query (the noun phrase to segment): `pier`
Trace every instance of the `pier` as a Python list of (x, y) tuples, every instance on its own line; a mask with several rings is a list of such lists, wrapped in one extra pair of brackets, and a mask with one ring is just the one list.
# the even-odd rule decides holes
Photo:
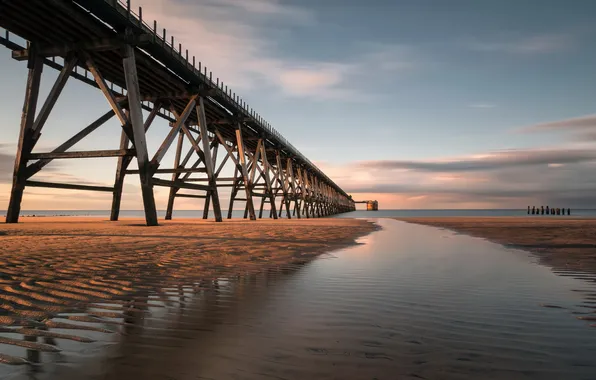
[(378, 211), (378, 201), (376, 200), (366, 200), (362, 201), (357, 201), (353, 203), (357, 203), (366, 204), (366, 207), (367, 211)]
[[(239, 202), (244, 203), (244, 218), (263, 218), (264, 206), (268, 203), (269, 217), (306, 218), (321, 217), (355, 210), (355, 204), (347, 194), (289, 142), (260, 115), (186, 50), (153, 21), (143, 20), (141, 7), (134, 13), (129, 0), (125, 3), (115, 0), (2, 0), (0, 4), (0, 28), (4, 29), (0, 43), (12, 51), (12, 57), (27, 64), (28, 74), (11, 192), (6, 222), (17, 223), (24, 191), (27, 186), (107, 192), (112, 193), (111, 221), (118, 220), (125, 175), (139, 176), (146, 225), (158, 225), (153, 187), (160, 186), (170, 188), (165, 219), (171, 219), (176, 198), (195, 198), (203, 201), (203, 218), (207, 219), (210, 208), (219, 223), (224, 218), (218, 190), (229, 187), (230, 195), (227, 217), (231, 218), (233, 207)], [(50, 152), (38, 152), (34, 149), (41, 136), (46, 121), (70, 77), (97, 88), (104, 94), (107, 108), (97, 119)], [(53, 160), (94, 158), (99, 157), (118, 157), (113, 186), (94, 186), (79, 184), (44, 182), (35, 179), (35, 175)], [(114, 117), (121, 123), (119, 147), (109, 150), (76, 151), (69, 149)], [(162, 144), (155, 152), (148, 152), (145, 134), (157, 117), (169, 121)], [(46, 99), (38, 104), (40, 81), (45, 68), (58, 69), (59, 75)], [(163, 157), (174, 144), (175, 162), (170, 166), (164, 165)], [(233, 166), (233, 175), (226, 177), (221, 175), (227, 164)], [(128, 169), (133, 160), (138, 169)], [(150, 113), (144, 118), (143, 110)]]

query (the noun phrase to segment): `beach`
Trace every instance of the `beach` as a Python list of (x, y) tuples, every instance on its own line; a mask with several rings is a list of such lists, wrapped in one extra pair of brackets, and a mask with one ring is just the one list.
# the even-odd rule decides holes
[[(99, 303), (130, 304), (146, 302), (148, 290), (159, 293), (162, 289), (194, 285), (203, 281), (258, 272), (269, 267), (292, 263), (302, 263), (319, 254), (354, 244), (356, 239), (376, 229), (374, 224), (363, 220), (345, 219), (291, 219), (249, 221), (243, 220), (227, 220), (222, 223), (200, 220), (162, 221), (158, 227), (146, 227), (142, 219), (124, 219), (118, 222), (110, 222), (103, 218), (75, 217), (24, 217), (19, 224), (0, 224), (0, 296), (3, 310), (0, 310), (0, 326), (49, 327), (54, 326), (52, 319), (66, 313), (84, 314), (65, 316), (71, 320), (92, 322), (97, 317), (120, 317), (120, 311), (112, 311), (102, 306), (91, 314), (85, 314), (90, 307), (98, 307)], [(10, 361), (15, 358), (3, 357), (0, 361)], [(23, 346), (23, 341), (11, 343)]]
[(596, 219), (565, 217), (546, 217), (434, 217), (412, 218), (395, 218), (406, 222), (444, 228), (465, 234), (486, 239), (510, 247), (526, 250), (537, 254), (541, 262), (560, 270), (596, 273)]

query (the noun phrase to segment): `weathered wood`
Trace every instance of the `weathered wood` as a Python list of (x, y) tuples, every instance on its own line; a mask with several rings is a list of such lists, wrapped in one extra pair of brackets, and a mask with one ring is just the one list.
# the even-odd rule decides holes
[[(59, 153), (64, 152), (73, 146), (91, 133), (102, 125), (112, 117), (114, 116), (114, 111), (110, 110), (88, 126), (76, 134), (68, 140), (52, 151), (52, 153)], [(26, 177), (29, 178), (38, 172), (44, 167), (52, 161), (52, 159), (43, 159), (31, 164), (27, 168), (27, 172)]]
[[(180, 168), (172, 169), (159, 169), (155, 170), (154, 174), (169, 174), (194, 173), (206, 173), (206, 169), (204, 168), (188, 168), (178, 167)], [(138, 174), (139, 170), (134, 169), (132, 170), (128, 170), (127, 169), (126, 174)]]
[(175, 187), (194, 190), (209, 191), (210, 187), (208, 186), (188, 183), (180, 180), (175, 181), (165, 180), (158, 178), (152, 178), (153, 185), (157, 186), (168, 187)]
[[(119, 217), (123, 187), (126, 169), (132, 160), (132, 157), (119, 157), (116, 171), (114, 184), (114, 188), (112, 196), (112, 203), (110, 217), (110, 221), (117, 221)], [(122, 129), (121, 134), (120, 145), (120, 149), (127, 149), (129, 145), (129, 139), (126, 133)]]
[[(104, 95), (109, 104), (120, 121), (123, 129), (134, 145), (134, 135), (132, 131), (131, 124), (127, 118), (121, 106), (114, 96), (93, 60), (87, 54), (86, 59), (86, 64), (88, 69), (92, 74), (97, 85)], [(135, 77), (136, 75), (136, 67), (134, 64), (134, 51), (133, 53), (132, 61)], [(130, 101), (130, 95), (129, 93), (126, 100)], [(136, 84), (138, 88), (138, 80), (135, 80)], [(125, 76), (127, 70), (125, 68)], [(132, 66), (129, 63), (128, 66)], [(127, 86), (128, 88), (128, 81)]]
[[(208, 192), (206, 195), (203, 211), (203, 219), (208, 219), (209, 214), (209, 210), (212, 194), (212, 192)], [(212, 150), (212, 155), (213, 165), (217, 164), (217, 160), (218, 148), (219, 144), (214, 145), (216, 146), (210, 145), (210, 149)], [(217, 178), (217, 172), (213, 172), (213, 176), (216, 181)], [(209, 181), (210, 184), (213, 181)], [(217, 188), (215, 184), (214, 188)], [(217, 141), (216, 137), (214, 140)]]
[[(28, 77), (25, 92), (25, 96), (21, 119), (20, 133), (14, 167), (12, 188), (7, 212), (6, 223), (17, 223), (19, 218), (20, 211), (23, 193), (26, 183), (26, 166), (29, 154), (33, 148), (34, 144), (32, 137), (33, 132), (32, 129), (35, 116), (41, 77), (43, 69), (43, 63), (42, 58), (36, 55), (32, 55), (28, 62)], [(36, 46), (32, 43), (32, 50)]]
[(238, 159), (240, 166), (240, 171), (242, 176), (242, 180), (244, 185), (247, 205), (246, 206), (250, 220), (256, 220), (256, 217), (254, 208), (254, 204), (251, 197), (252, 186), (252, 182), (248, 174), (244, 144), (243, 134), (241, 125), (238, 122), (236, 129), (236, 143), (238, 147)]
[(178, 117), (176, 122), (173, 126), (157, 151), (151, 161), (151, 165), (154, 171), (158, 167), (161, 161), (165, 155), (184, 124), (187, 120), (194, 108), (196, 103), (196, 96), (193, 96), (189, 101), (182, 114)]
[(199, 119), (199, 126), (200, 132), (203, 137), (201, 141), (203, 145), (204, 162), (207, 169), (207, 177), (209, 178), (210, 194), (213, 204), (213, 209), (216, 222), (221, 222), (222, 220), (221, 210), (214, 171), (214, 165), (212, 159), (207, 130), (207, 123), (205, 114), (204, 101), (203, 97), (200, 97), (197, 108), (196, 106), (198, 121)]
[[(283, 196), (282, 202), (286, 205), (286, 215), (288, 219), (291, 219), (290, 204), (288, 196), (287, 181), (287, 172), (285, 176), (282, 164), (281, 157), (279, 150), (276, 150), (276, 161), (277, 167), (278, 179), (280, 183)], [(280, 204), (280, 217), (282, 208)]]
[[(207, 178), (188, 178), (184, 180), (186, 181), (195, 182), (207, 182), (210, 180)], [(218, 182), (233, 181), (236, 179), (233, 177), (218, 177), (217, 180)], [(200, 170), (204, 170), (206, 169), (202, 169)], [(220, 187), (220, 185), (217, 186)]]
[(145, 214), (146, 223), (151, 226), (158, 224), (156, 206), (152, 186), (151, 169), (148, 156), (140, 97), (139, 86), (136, 67), (134, 48), (128, 44), (125, 49), (125, 57), (123, 60), (124, 73), (127, 87), (128, 104), (134, 139), (132, 139), (136, 152), (137, 162), (140, 172), (139, 174)]
[(287, 175), (289, 179), (289, 186), (294, 202), (293, 215), (300, 219), (301, 217), (300, 212), (296, 213), (297, 208), (299, 211), (299, 203), (298, 190), (296, 184), (296, 179), (293, 170), (293, 161), (291, 158), (287, 158), (286, 163), (286, 169)]
[[(264, 140), (260, 146), (262, 151), (261, 153), (262, 157), (263, 168), (265, 181), (267, 186), (267, 193), (269, 194), (271, 213), (274, 219), (278, 218), (276, 210), (275, 200), (275, 196), (273, 191), (271, 182), (269, 174), (269, 164), (266, 153), (265, 148), (265, 143)], [(262, 204), (261, 207), (262, 209)]]
[(65, 64), (48, 95), (32, 127), (34, 133), (33, 137), (35, 141), (39, 138), (42, 129), (65, 85), (70, 75), (78, 60), (76, 56), (71, 54), (66, 59)]
[(190, 194), (178, 193), (174, 195), (176, 196), (174, 197), (189, 198), (193, 198), (204, 199), (207, 197), (204, 195)]
[(34, 181), (26, 180), (26, 186), (33, 187), (57, 188), (64, 189), (80, 190), (91, 191), (100, 191), (111, 192), (113, 191), (113, 187), (83, 185), (60, 183)]
[[(238, 186), (241, 179), (239, 176), (240, 175), (239, 170), (239, 165), (235, 165), (234, 168), (234, 174), (232, 188), (230, 195), (230, 199), (229, 203), (227, 219), (231, 219), (232, 217), (233, 206), (238, 190)], [(228, 152), (229, 156), (230, 152)]]
[[(132, 157), (119, 157), (117, 165), (113, 195), (110, 219), (112, 221), (117, 221), (119, 217), (124, 180), (126, 174), (126, 170), (132, 161)], [(146, 133), (151, 126), (160, 108), (160, 102), (155, 102), (153, 108), (144, 123), (144, 129)], [(128, 149), (130, 142), (128, 136), (123, 129), (121, 133), (120, 149)], [(128, 121), (129, 117), (126, 112), (126, 118)], [(113, 109), (110, 113), (114, 114)]]
[[(104, 51), (122, 49), (126, 44), (135, 45), (143, 45), (152, 41), (152, 36), (147, 34), (143, 34), (141, 35), (131, 36), (127, 39), (125, 36), (114, 38), (99, 38), (86, 41), (81, 41), (74, 43), (64, 43), (60, 45), (48, 46), (44, 46), (40, 47), (37, 53), (42, 57), (65, 56), (69, 53), (80, 51)], [(12, 53), (12, 58), (18, 61), (28, 60), (30, 53), (30, 49), (24, 49), (20, 50), (14, 50)]]
[[(175, 172), (173, 172), (172, 177), (172, 181), (178, 180), (180, 167), (182, 150), (184, 139), (184, 133), (178, 130), (178, 140), (177, 145), (174, 162), (174, 168)], [(175, 198), (178, 188), (172, 187), (170, 189), (167, 206), (165, 218), (167, 220), (171, 220), (172, 218), (174, 204)]]
[(83, 151), (55, 152), (31, 153), (29, 156), (29, 160), (46, 159), (60, 159), (83, 158), (91, 158), (114, 157), (135, 156), (135, 149), (119, 149), (117, 150), (105, 150)]

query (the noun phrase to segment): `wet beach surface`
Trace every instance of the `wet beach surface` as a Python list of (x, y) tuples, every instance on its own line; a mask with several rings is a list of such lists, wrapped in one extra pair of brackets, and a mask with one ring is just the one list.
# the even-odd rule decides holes
[[(41, 353), (22, 347), (0, 345), (0, 352), (29, 359), (40, 364), (18, 366), (0, 365), (0, 377), (11, 379), (334, 379), (596, 379), (596, 371), (596, 276), (567, 272), (562, 275), (554, 273), (553, 268), (538, 263), (537, 257), (525, 252), (436, 228), (379, 218), (382, 229), (360, 239), (361, 245), (332, 252), (305, 264), (272, 268), (262, 273), (231, 279), (166, 287), (158, 294), (151, 290), (140, 290), (126, 302), (97, 304), (97, 311), (113, 309), (114, 315), (98, 313), (93, 322), (66, 319), (60, 322), (93, 328), (97, 331), (66, 329), (51, 327), (45, 331), (87, 338), (94, 342), (79, 342), (58, 337), (40, 337), (36, 342), (48, 344)], [(3, 333), (0, 337), (21, 340), (25, 334)], [(51, 347), (58, 347), (61, 352), (49, 352)]]

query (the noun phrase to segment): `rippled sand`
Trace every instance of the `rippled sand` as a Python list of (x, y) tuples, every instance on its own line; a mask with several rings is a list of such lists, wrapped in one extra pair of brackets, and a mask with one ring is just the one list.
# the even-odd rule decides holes
[[(187, 285), (192, 286), (221, 277), (251, 273), (282, 264), (302, 262), (320, 253), (354, 244), (356, 238), (368, 233), (376, 228), (373, 224), (362, 220), (343, 219), (262, 220), (255, 222), (236, 220), (219, 223), (200, 220), (168, 221), (157, 227), (145, 227), (142, 220), (132, 219), (110, 222), (100, 218), (65, 217), (23, 218), (23, 224), (0, 224), (0, 334), (0, 363), (22, 364), (36, 360), (36, 352), (52, 352), (58, 350), (52, 343), (54, 338), (85, 342), (86, 338), (77, 335), (77, 330), (106, 331), (96, 325), (85, 325), (81, 322), (104, 322), (114, 318), (124, 317), (123, 310), (133, 315), (138, 305), (147, 305), (149, 291), (158, 293), (162, 302), (168, 304), (168, 295), (163, 293), (163, 289)], [(5, 346), (14, 346), (29, 349), (27, 358), (6, 354)], [(62, 333), (73, 329), (73, 334)]]
[(538, 253), (542, 262), (558, 269), (596, 273), (596, 219), (574, 219), (570, 217), (553, 217), (545, 216), (543, 217), (439, 217), (417, 218), (395, 218), (407, 222), (445, 228), (458, 232), (488, 239), (501, 244)]

